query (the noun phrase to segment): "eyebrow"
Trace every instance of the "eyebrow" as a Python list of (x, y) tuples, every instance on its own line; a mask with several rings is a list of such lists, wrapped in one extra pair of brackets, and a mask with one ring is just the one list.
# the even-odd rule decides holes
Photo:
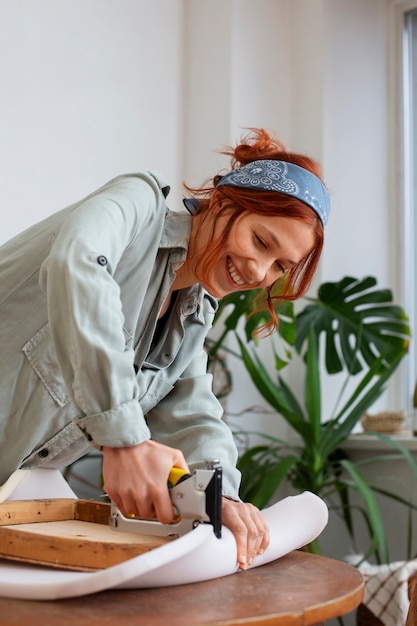
[[(259, 228), (263, 231), (264, 235), (268, 235), (274, 245), (280, 249), (281, 245), (275, 234), (263, 225), (259, 224)], [(286, 262), (287, 262), (293, 267), (297, 266), (297, 262), (287, 259)]]

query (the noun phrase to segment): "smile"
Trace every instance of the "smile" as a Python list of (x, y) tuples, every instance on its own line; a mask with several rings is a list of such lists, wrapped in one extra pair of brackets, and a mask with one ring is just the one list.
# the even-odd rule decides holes
[(228, 256), (227, 261), (227, 262), (229, 273), (234, 283), (238, 286), (243, 286), (245, 283), (241, 278), (237, 272), (237, 271), (230, 258)]

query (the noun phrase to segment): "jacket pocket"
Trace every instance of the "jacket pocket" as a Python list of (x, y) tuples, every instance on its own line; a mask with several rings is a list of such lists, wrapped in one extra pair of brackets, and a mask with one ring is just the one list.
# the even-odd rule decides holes
[(40, 380), (51, 396), (58, 405), (62, 407), (69, 403), (71, 399), (69, 395), (63, 379), (59, 369), (58, 363), (49, 330), (49, 325), (47, 324), (42, 328), (23, 346), (23, 351)]

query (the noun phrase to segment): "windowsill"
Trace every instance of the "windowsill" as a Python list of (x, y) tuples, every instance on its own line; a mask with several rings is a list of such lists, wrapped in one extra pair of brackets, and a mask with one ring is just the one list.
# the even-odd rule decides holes
[[(340, 447), (346, 450), (378, 450), (391, 451), (395, 452), (395, 449), (390, 444), (380, 440), (372, 435), (365, 433), (361, 433), (357, 434), (352, 434)], [(412, 435), (411, 431), (404, 431), (395, 435), (390, 435), (391, 439), (398, 442), (405, 448), (410, 451), (417, 451), (417, 437)]]

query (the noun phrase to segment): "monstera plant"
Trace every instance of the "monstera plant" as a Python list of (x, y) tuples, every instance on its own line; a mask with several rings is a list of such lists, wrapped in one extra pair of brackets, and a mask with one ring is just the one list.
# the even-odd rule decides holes
[[(232, 333), (237, 339), (238, 353), (256, 387), (270, 406), (289, 424), (295, 435), (288, 441), (264, 435), (265, 443), (248, 448), (239, 459), (242, 481), (241, 496), (261, 508), (268, 503), (284, 479), (288, 479), (295, 489), (312, 491), (337, 506), (353, 539), (354, 531), (351, 502), (352, 490), (360, 496), (360, 509), (369, 528), (370, 546), (367, 555), (374, 554), (380, 562), (389, 559), (381, 513), (375, 497), (376, 491), (401, 502), (408, 507), (414, 506), (395, 494), (384, 491), (368, 483), (358, 462), (350, 461), (340, 449), (366, 410), (377, 400), (408, 349), (410, 332), (407, 316), (401, 307), (394, 305), (391, 290), (377, 288), (377, 280), (371, 276), (361, 279), (346, 277), (338, 282), (321, 284), (316, 298), (304, 298), (305, 307), (295, 315), (292, 303), (285, 303), (276, 310), (280, 321), (279, 333), (268, 339), (275, 359), (275, 372), (265, 366), (255, 341), (251, 337), (255, 326), (264, 320), (262, 312), (247, 318), (255, 292), (231, 295), (222, 300), (215, 324), (222, 320), (224, 329), (220, 338), (209, 343), (209, 355), (212, 360), (223, 350), (228, 350), (225, 340)], [(337, 375), (335, 384), (340, 386), (334, 410), (329, 414), (322, 414), (322, 378)], [(286, 371), (296, 361), (304, 370), (304, 397), (301, 401), (298, 393), (291, 389), (284, 376)], [(375, 434), (397, 448), (397, 452), (405, 457), (417, 479), (417, 467), (408, 451), (389, 437)], [(372, 462), (380, 462), (388, 457), (372, 457)]]

